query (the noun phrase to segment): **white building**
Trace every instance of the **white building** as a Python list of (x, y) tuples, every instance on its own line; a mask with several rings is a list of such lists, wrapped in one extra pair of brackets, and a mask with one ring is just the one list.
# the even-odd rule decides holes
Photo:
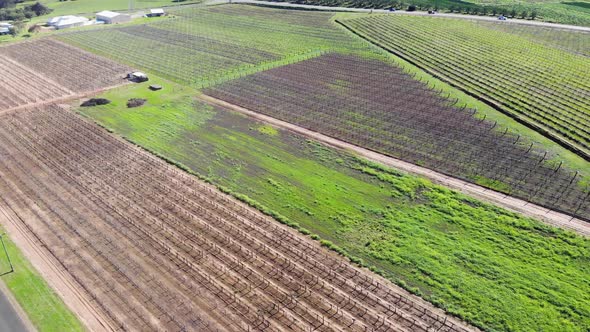
[(90, 20), (85, 17), (68, 15), (66, 16), (60, 16), (52, 18), (48, 20), (47, 24), (54, 27), (59, 30), (60, 29), (65, 29), (67, 28), (83, 26), (91, 24)]
[(150, 9), (150, 13), (149, 13), (145, 16), (152, 17), (159, 17), (165, 15), (165, 13), (163, 9), (159, 8), (155, 9)]
[(9, 23), (5, 22), (0, 22), (0, 35), (2, 35), (9, 34), (12, 27), (13, 26)]
[(131, 16), (127, 14), (123, 14), (115, 12), (109, 11), (102, 11), (96, 14), (96, 20), (100, 22), (104, 22), (105, 24), (109, 24), (126, 23), (131, 21)]

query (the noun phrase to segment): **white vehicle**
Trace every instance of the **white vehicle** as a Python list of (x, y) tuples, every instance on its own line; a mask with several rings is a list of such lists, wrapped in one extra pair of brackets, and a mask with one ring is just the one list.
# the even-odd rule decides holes
[(133, 82), (142, 83), (140, 82), (145, 82), (149, 80), (148, 76), (144, 73), (140, 72), (131, 72), (133, 73), (129, 73), (126, 78)]
[(500, 15), (498, 18), (498, 20), (504, 21), (507, 20), (507, 17), (503, 16), (505, 15)]

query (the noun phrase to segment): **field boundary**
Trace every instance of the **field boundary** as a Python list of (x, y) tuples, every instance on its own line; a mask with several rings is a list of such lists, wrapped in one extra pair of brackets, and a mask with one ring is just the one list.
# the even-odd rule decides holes
[(502, 103), (492, 100), (481, 94), (474, 93), (460, 84), (434, 70), (420, 64), (404, 54), (379, 43), (368, 36), (359, 33), (342, 21), (336, 18), (335, 22), (351, 33), (375, 46), (380, 48), (391, 54), (401, 58), (416, 67), (424, 71), (435, 78), (440, 80), (448, 84), (466, 94), (482, 102), (505, 115), (513, 119), (519, 123), (535, 131), (574, 153), (590, 163), (590, 153), (583, 148), (576, 145), (568, 141), (559, 135), (550, 131), (543, 126), (535, 123), (513, 112), (502, 107)]
[(1, 200), (0, 203), (0, 223), (6, 230), (11, 239), (20, 250), (24, 256), (39, 273), (43, 279), (58, 295), (65, 304), (78, 318), (89, 331), (116, 331), (118, 330), (103, 313), (99, 311), (93, 303), (93, 299), (86, 294), (78, 284), (65, 270), (47, 249), (39, 245), (41, 242), (17, 219), (21, 219)]
[(416, 175), (423, 176), (434, 182), (489, 203), (494, 204), (511, 211), (540, 220), (549, 225), (573, 231), (585, 237), (590, 237), (590, 223), (557, 211), (545, 208), (535, 204), (455, 178), (440, 173), (424, 167), (419, 166), (366, 149), (301, 127), (218, 99), (204, 94), (197, 97), (204, 102), (246, 115), (252, 118), (268, 123), (272, 125), (316, 140), (325, 145), (339, 149), (349, 151), (366, 159)]
[(31, 103), (23, 105), (18, 106), (4, 110), (0, 110), (0, 116), (26, 109), (37, 107), (45, 105), (54, 104), (64, 103), (77, 100), (81, 100), (88, 97), (92, 96), (97, 95), (106, 91), (124, 86), (132, 83), (130, 82), (126, 82), (124, 83), (91, 91), (79, 93), (80, 94), (70, 95), (66, 96), (48, 100), (44, 100), (36, 103)]

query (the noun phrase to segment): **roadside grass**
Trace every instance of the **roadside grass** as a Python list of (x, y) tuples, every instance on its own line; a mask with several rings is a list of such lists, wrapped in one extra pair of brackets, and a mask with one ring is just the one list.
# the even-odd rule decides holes
[[(84, 331), (86, 330), (82, 324), (36, 270), (7, 235), (3, 235), (2, 237), (12, 264), (15, 267), (13, 272), (5, 274), (0, 277), (14, 296), (34, 326), (41, 332)], [(9, 263), (2, 247), (0, 249), (0, 273), (4, 273), (10, 270)]]
[[(365, 266), (440, 307), (486, 330), (534, 330), (587, 331), (590, 324), (590, 240), (475, 200), (431, 183), (424, 179), (402, 173), (326, 147), (280, 129), (269, 130), (268, 126), (241, 115), (212, 107), (193, 99), (196, 91), (156, 78), (153, 82), (164, 85), (163, 91), (149, 92), (146, 83), (119, 88), (100, 96), (114, 101), (109, 105), (78, 109), (81, 113), (121, 136), (190, 171), (228, 192), (318, 240), (324, 245), (348, 256), (352, 261)], [(123, 103), (130, 98), (147, 98), (147, 106), (127, 110)]]

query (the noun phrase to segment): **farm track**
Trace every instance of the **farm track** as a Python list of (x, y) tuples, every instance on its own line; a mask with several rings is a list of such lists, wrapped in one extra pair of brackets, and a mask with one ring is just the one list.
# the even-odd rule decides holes
[(51, 105), (0, 115), (0, 190), (6, 210), (20, 217), (15, 223), (31, 232), (51, 253), (94, 301), (112, 325), (122, 330), (224, 330), (307, 331), (311, 328), (320, 331), (467, 331), (472, 329), (446, 316), (430, 305), (382, 279), (355, 267), (340, 257), (284, 226), (128, 143), (118, 140), (97, 126), (58, 106)]
[(426, 177), (432, 181), (471, 196), (532, 218), (538, 219), (552, 226), (570, 230), (590, 238), (590, 223), (570, 216), (514, 197), (479, 186), (475, 184), (445, 175), (436, 171), (381, 154), (305, 128), (227, 102), (207, 95), (200, 95), (200, 99), (210, 104), (243, 114), (272, 125), (313, 139), (331, 147), (349, 151), (375, 162), (380, 163), (413, 174)]
[(208, 95), (225, 101), (367, 149), (431, 169), (443, 174), (505, 192), (520, 199), (585, 220), (590, 216), (590, 188), (582, 182), (578, 173), (551, 161), (554, 156), (506, 128), (497, 128), (497, 123), (476, 117), (477, 110), (454, 107), (456, 102), (447, 98), (395, 67), (385, 69), (382, 62), (335, 54), (326, 54), (316, 58), (259, 73), (218, 85), (203, 92)]

